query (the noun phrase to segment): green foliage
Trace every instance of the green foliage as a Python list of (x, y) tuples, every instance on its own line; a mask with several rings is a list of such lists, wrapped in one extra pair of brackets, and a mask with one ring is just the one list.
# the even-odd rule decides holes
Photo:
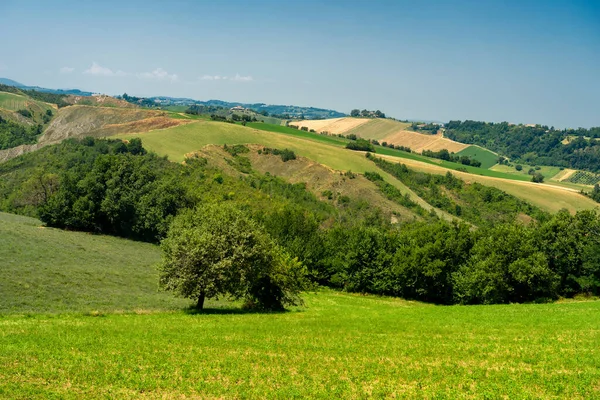
[(172, 291), (181, 296), (198, 300), (197, 307), (202, 310), (205, 298), (217, 298), (225, 295), (235, 299), (246, 298), (258, 308), (272, 310), (281, 310), (284, 306), (299, 304), (298, 292), (304, 288), (303, 266), (278, 248), (260, 227), (243, 213), (230, 205), (206, 205), (194, 211), (183, 212), (175, 219), (161, 245), (164, 255), (160, 270), (160, 284), (163, 289)]
[(362, 139), (358, 139), (350, 142), (346, 144), (346, 148), (351, 150), (360, 151), (375, 152), (375, 148), (373, 144), (366, 140)]
[(461, 267), (460, 271), (455, 274), (456, 296), (461, 303), (469, 304), (480, 303), (487, 304), (498, 303), (531, 301), (543, 298), (556, 298), (559, 280), (557, 274), (550, 268), (545, 254), (537, 245), (535, 241), (535, 230), (519, 225), (502, 225), (494, 228), (479, 240), (473, 249), (469, 263)]
[(276, 155), (280, 155), (283, 162), (286, 162), (291, 160), (295, 160), (297, 157), (294, 151), (286, 148), (286, 149), (280, 150), (266, 147), (262, 149), (260, 154), (264, 154), (266, 155), (271, 154)]
[(33, 115), (32, 115), (31, 111), (30, 111), (26, 109), (20, 109), (16, 111), (16, 112), (26, 118), (32, 118)]
[[(537, 125), (535, 126), (513, 125), (506, 122), (498, 123), (490, 123), (466, 120), (468, 121), (450, 121), (446, 126), (446, 136), (461, 143), (476, 144), (507, 156), (513, 160), (521, 160), (526, 163), (531, 164), (549, 165), (577, 169), (585, 169), (594, 172), (600, 172), (600, 142), (593, 139), (600, 138), (600, 127), (585, 129), (570, 129), (558, 130), (551, 127)], [(562, 143), (566, 140), (567, 144)]]
[(542, 183), (544, 180), (544, 176), (540, 173), (538, 172), (534, 172), (532, 177), (531, 181), (535, 183)]
[(0, 117), (0, 150), (16, 147), (25, 144), (33, 144), (37, 142), (38, 137), (42, 132), (42, 125), (36, 125), (28, 127), (15, 122), (6, 120)]

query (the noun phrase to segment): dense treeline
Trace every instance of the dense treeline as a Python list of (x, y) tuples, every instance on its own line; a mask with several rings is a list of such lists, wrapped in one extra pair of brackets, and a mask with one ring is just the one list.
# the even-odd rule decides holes
[[(395, 163), (367, 154), (368, 158), (372, 160), (376, 166), (393, 175), (431, 205), (478, 226), (490, 226), (500, 223), (514, 222), (521, 215), (527, 216), (537, 220), (547, 220), (550, 216), (538, 208), (496, 188), (482, 185), (478, 183), (466, 183), (449, 172), (445, 175), (428, 174), (409, 169), (403, 164)], [(383, 181), (382, 177), (378, 173), (364, 174), (369, 179), (373, 181)]]
[(11, 148), (25, 144), (33, 144), (37, 142), (37, 138), (42, 132), (43, 127), (40, 125), (27, 126), (11, 121), (4, 119), (0, 115), (0, 150)]
[[(600, 217), (594, 212), (581, 212), (574, 216), (565, 211), (551, 217), (497, 190), (474, 184), (469, 185), (450, 175), (438, 177), (413, 172), (400, 165), (387, 165), (373, 158), (375, 163), (400, 179), (406, 184), (429, 201), (441, 198), (439, 207), (456, 214), (460, 204), (471, 204), (460, 211), (462, 219), (479, 224), (479, 229), (461, 222), (451, 223), (423, 215), (422, 220), (400, 225), (391, 224), (379, 211), (356, 199), (336, 202), (320, 201), (301, 184), (289, 184), (279, 178), (254, 172), (242, 146), (229, 146), (230, 163), (240, 175), (228, 175), (202, 157), (189, 158), (184, 164), (170, 163), (166, 159), (146, 153), (138, 140), (129, 142), (87, 139), (81, 141), (70, 140), (0, 164), (0, 210), (36, 214), (49, 225), (112, 234), (154, 242), (164, 239), (173, 218), (188, 209), (213, 204), (225, 204), (257, 223), (255, 227), (287, 254), (288, 265), (302, 264), (313, 282), (348, 291), (390, 295), (443, 304), (463, 303), (468, 304), (537, 301), (584, 293), (600, 294)], [(527, 224), (516, 222), (504, 216), (523, 213), (535, 217)], [(380, 183), (377, 173), (368, 173), (367, 178)]]
[(446, 126), (446, 137), (463, 143), (479, 145), (509, 157), (514, 161), (521, 160), (525, 163), (533, 165), (549, 165), (588, 170), (595, 172), (600, 172), (600, 141), (594, 139), (600, 138), (600, 127), (585, 129), (584, 128), (559, 130), (545, 126), (535, 126), (513, 125), (506, 122), (498, 123), (490, 123), (466, 120), (468, 121), (450, 121)]

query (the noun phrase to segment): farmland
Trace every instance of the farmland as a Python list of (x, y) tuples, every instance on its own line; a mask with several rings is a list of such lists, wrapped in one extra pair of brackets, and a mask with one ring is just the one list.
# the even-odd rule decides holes
[(373, 120), (362, 118), (333, 118), (335, 119), (315, 120), (309, 120), (293, 121), (288, 124), (290, 125), (297, 126), (299, 129), (304, 127), (309, 130), (313, 130), (318, 133), (325, 132), (332, 134), (344, 134), (353, 129), (371, 122)]

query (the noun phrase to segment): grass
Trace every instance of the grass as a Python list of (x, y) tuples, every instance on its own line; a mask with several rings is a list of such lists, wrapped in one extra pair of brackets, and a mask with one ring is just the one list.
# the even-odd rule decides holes
[(0, 293), (0, 313), (23, 313), (38, 312), (51, 313), (76, 311), (81, 312), (112, 310), (118, 309), (126, 311), (179, 309), (188, 304), (185, 300), (173, 298), (170, 294), (158, 292), (156, 264), (160, 259), (160, 252), (157, 246), (112, 237), (65, 231), (43, 227), (39, 220), (8, 214), (0, 213)]
[[(502, 165), (497, 164), (491, 168), (495, 171), (502, 172), (508, 174), (525, 177), (531, 180), (531, 175), (528, 173), (530, 169), (534, 169), (537, 167), (526, 165), (522, 165), (523, 169), (521, 171), (517, 171), (514, 166)], [(540, 169), (535, 171), (540, 173), (544, 176), (547, 181), (557, 175), (560, 171), (560, 167), (546, 166), (539, 166)]]
[(472, 145), (456, 153), (457, 155), (462, 156), (467, 156), (477, 160), (481, 162), (481, 168), (488, 169), (492, 167), (497, 164), (498, 159), (498, 155), (484, 148), (477, 146)]
[(597, 398), (600, 394), (600, 318), (600, 302), (574, 302), (561, 304), (452, 307), (431, 306), (395, 299), (323, 291), (304, 295), (306, 306), (286, 313), (264, 314), (211, 312), (196, 315), (183, 312), (148, 314), (111, 314), (100, 317), (76, 315), (44, 316), (3, 316), (0, 322), (0, 397), (9, 398), (367, 398)]

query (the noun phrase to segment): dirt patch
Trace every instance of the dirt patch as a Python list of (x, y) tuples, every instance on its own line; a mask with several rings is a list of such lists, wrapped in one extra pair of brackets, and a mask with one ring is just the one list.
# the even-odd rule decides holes
[(573, 169), (564, 169), (554, 176), (552, 179), (553, 180), (561, 182), (566, 180), (572, 176), (577, 171)]
[(371, 119), (359, 118), (353, 118), (346, 117), (342, 118), (337, 118), (321, 120), (316, 120), (294, 121), (289, 123), (289, 124), (300, 128), (305, 127), (318, 133), (325, 132), (332, 134), (342, 134), (352, 129), (371, 121)]

